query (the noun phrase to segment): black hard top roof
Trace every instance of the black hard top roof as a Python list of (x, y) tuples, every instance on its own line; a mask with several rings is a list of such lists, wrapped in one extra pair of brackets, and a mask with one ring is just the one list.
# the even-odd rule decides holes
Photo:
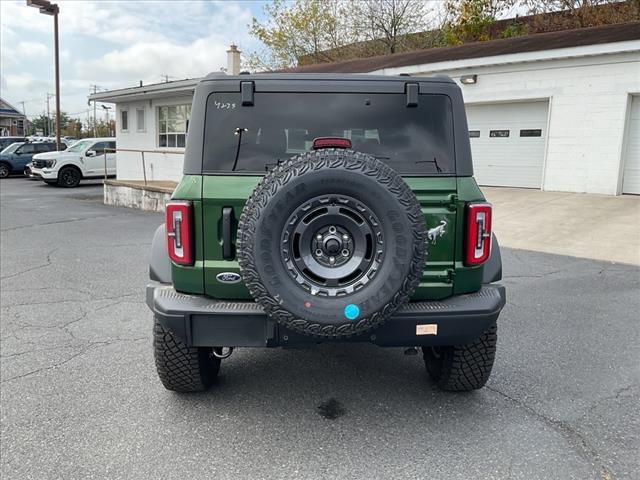
[(424, 77), (404, 75), (379, 75), (332, 73), (268, 73), (242, 74), (233, 76), (220, 72), (213, 72), (204, 77), (200, 82), (215, 81), (262, 81), (266, 80), (271, 81), (283, 81), (281, 82), (306, 80), (313, 81), (354, 81), (401, 82), (405, 83), (420, 82), (447, 83), (456, 83), (451, 79), (444, 75)]

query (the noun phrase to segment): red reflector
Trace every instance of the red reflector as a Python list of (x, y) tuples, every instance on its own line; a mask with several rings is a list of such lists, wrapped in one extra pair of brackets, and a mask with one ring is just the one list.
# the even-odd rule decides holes
[(191, 202), (185, 201), (171, 201), (167, 203), (165, 212), (166, 218), (167, 247), (169, 256), (172, 261), (181, 265), (191, 265), (194, 263), (193, 232), (193, 208)]
[(469, 204), (466, 210), (465, 257), (464, 263), (468, 266), (476, 266), (485, 262), (489, 257), (491, 249), (492, 215), (492, 208), (491, 204), (485, 203)]
[(351, 140), (346, 138), (336, 137), (318, 137), (313, 140), (313, 149), (332, 148), (339, 148), (350, 149), (352, 146)]

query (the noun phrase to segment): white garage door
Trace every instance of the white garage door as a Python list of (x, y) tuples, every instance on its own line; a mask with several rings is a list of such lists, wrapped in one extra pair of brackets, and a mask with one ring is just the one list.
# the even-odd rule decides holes
[(626, 154), (624, 164), (623, 182), (622, 193), (635, 194), (640, 194), (640, 97), (636, 96), (632, 99), (627, 138)]
[(548, 113), (548, 101), (508, 103), (481, 105), (471, 105), (466, 107), (473, 160), (475, 177), (479, 185), (541, 188), (542, 184), (543, 167)]

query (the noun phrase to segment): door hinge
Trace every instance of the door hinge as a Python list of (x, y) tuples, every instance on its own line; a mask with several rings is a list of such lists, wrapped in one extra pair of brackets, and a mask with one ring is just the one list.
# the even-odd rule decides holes
[(453, 283), (454, 278), (455, 274), (455, 269), (445, 269), (447, 270), (441, 271), (434, 275), (430, 278), (426, 279), (423, 278), (423, 281), (436, 281), (444, 283)]
[(451, 211), (456, 211), (457, 207), (458, 198), (457, 194), (450, 194), (448, 197), (448, 204), (447, 208)]
[(455, 273), (455, 269), (447, 269), (447, 278), (446, 283), (454, 283)]

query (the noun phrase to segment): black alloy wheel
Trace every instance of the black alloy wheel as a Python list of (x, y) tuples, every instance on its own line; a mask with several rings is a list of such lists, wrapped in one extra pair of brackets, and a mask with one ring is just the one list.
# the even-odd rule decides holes
[(384, 237), (380, 222), (373, 211), (353, 198), (340, 195), (326, 195), (314, 198), (297, 209), (289, 218), (282, 236), (282, 258), (297, 283), (314, 295), (338, 296), (351, 293), (367, 284), (376, 274), (384, 257)]
[(81, 175), (79, 171), (75, 168), (71, 167), (65, 167), (60, 170), (58, 177), (58, 185), (64, 187), (71, 188), (75, 187), (79, 184), (81, 179)]

